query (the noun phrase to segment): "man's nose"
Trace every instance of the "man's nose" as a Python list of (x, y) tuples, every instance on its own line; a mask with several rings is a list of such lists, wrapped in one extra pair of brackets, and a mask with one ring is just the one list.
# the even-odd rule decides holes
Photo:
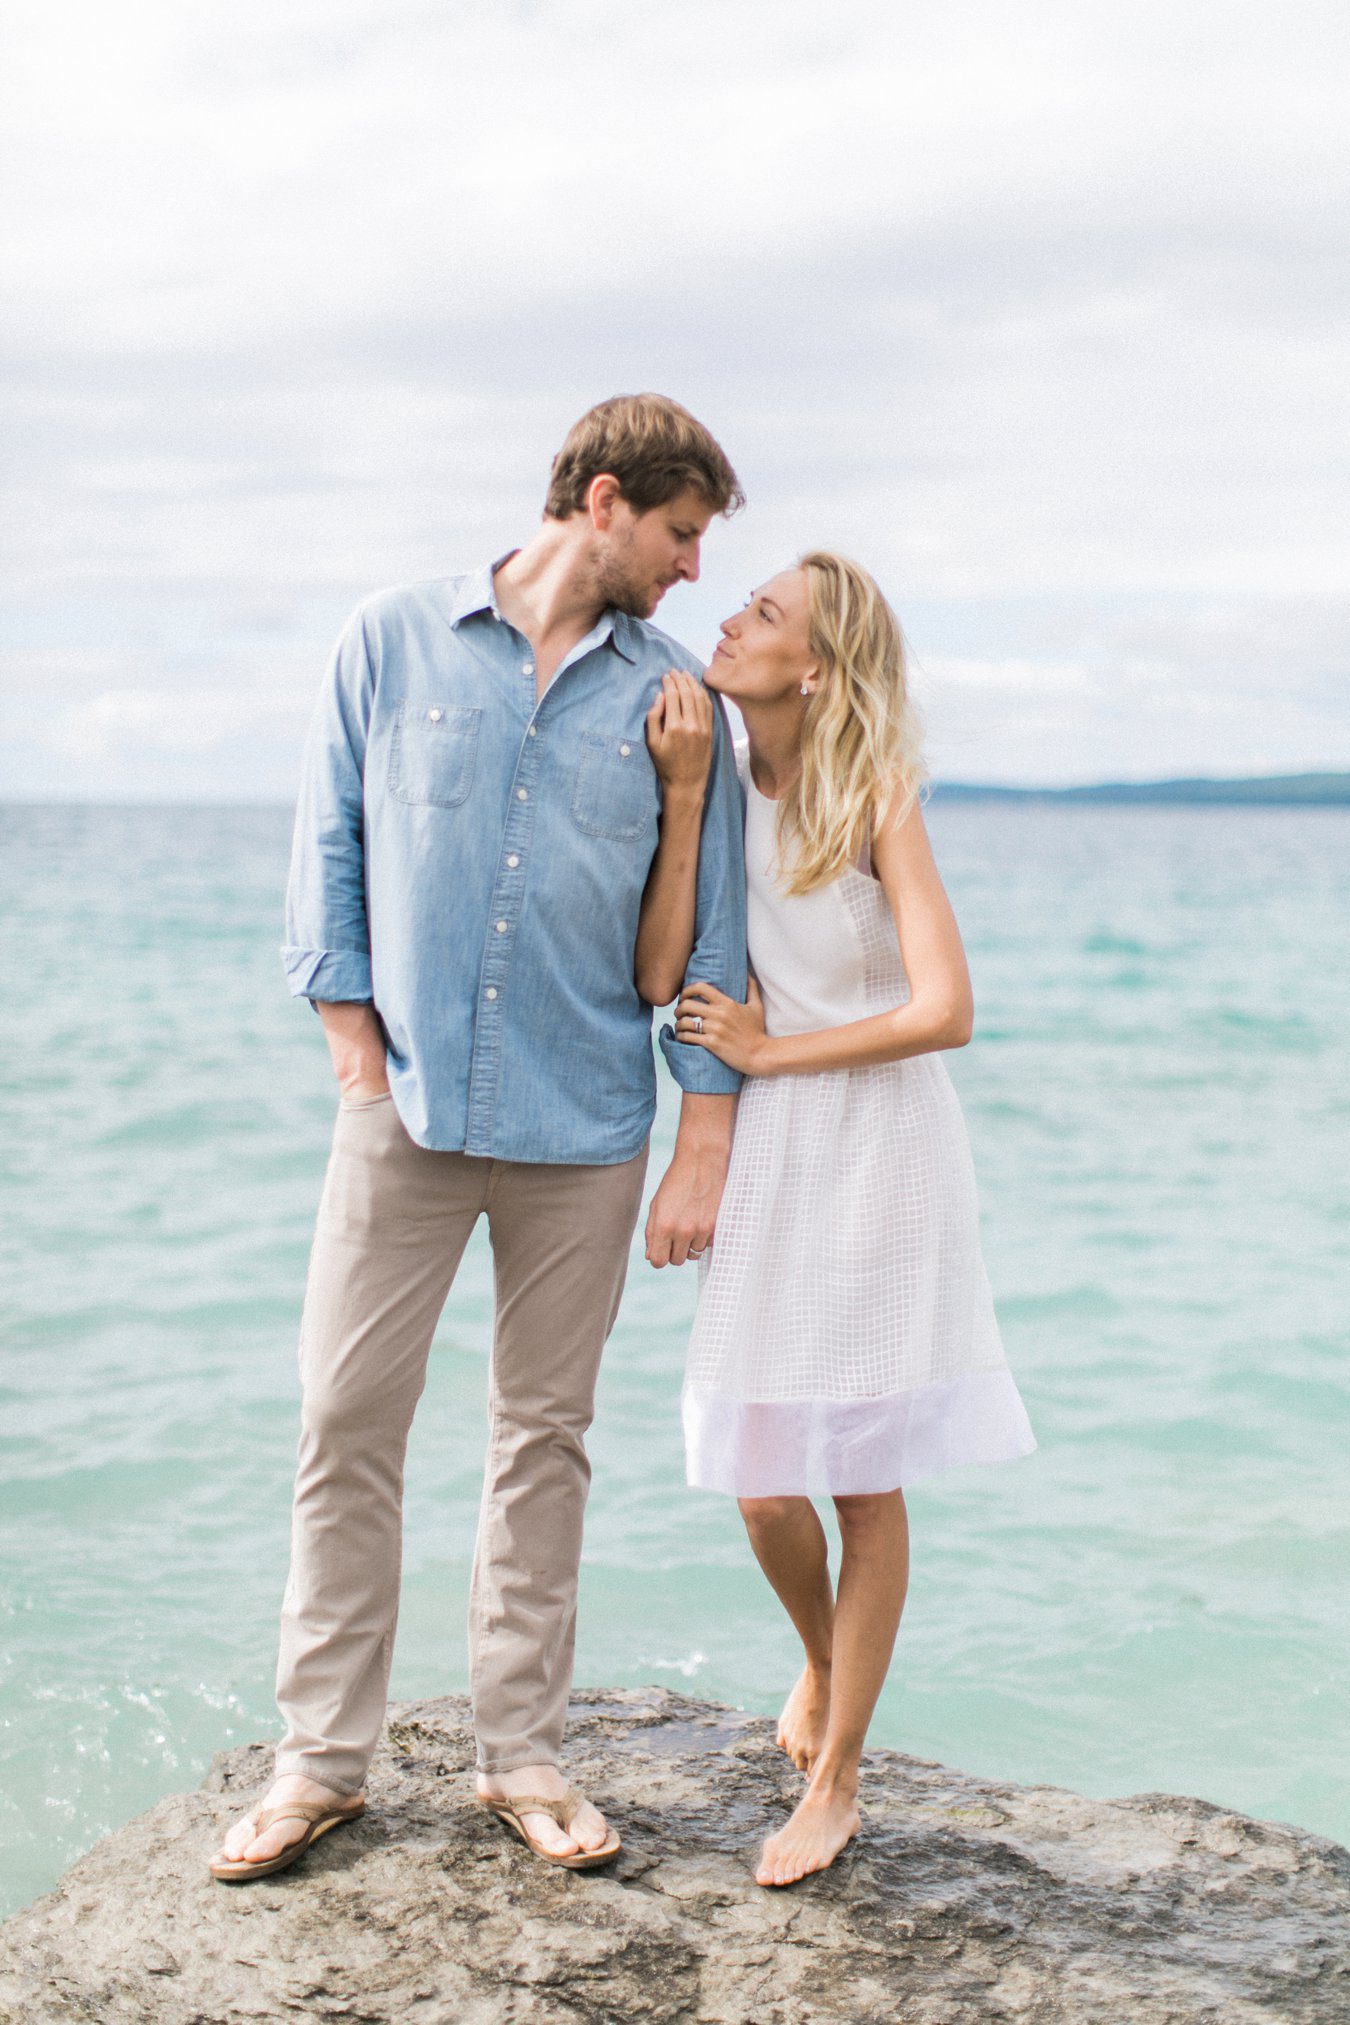
[(682, 573), (686, 581), (693, 583), (698, 582), (700, 571), (700, 560), (699, 545), (695, 543), (691, 551), (687, 552), (681, 563)]

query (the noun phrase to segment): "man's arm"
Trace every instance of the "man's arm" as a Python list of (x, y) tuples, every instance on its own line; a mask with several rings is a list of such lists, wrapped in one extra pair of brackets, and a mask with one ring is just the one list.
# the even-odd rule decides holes
[(729, 1161), (735, 1096), (686, 1092), (683, 1096), (674, 1155), (651, 1203), (645, 1232), (647, 1260), (655, 1266), (685, 1263), (690, 1256), (698, 1257), (712, 1241)]
[(351, 1002), (316, 1002), (316, 1008), (321, 1018), (340, 1091), (344, 1097), (359, 1099), (382, 1094), (389, 1089), (386, 1061), (385, 1035), (372, 1004)]
[[(683, 1094), (675, 1153), (652, 1202), (646, 1229), (647, 1256), (652, 1265), (681, 1264), (711, 1243), (729, 1159), (734, 1100), (742, 1078), (704, 1050), (679, 1041), (669, 1024), (661, 1029), (660, 1045)], [(724, 709), (715, 701), (714, 752), (699, 855), (694, 946), (685, 981), (713, 981), (730, 996), (743, 1001), (746, 993), (745, 888), (742, 799)]]
[(329, 663), (311, 723), (304, 756), (286, 900), (286, 937), (283, 959), (292, 994), (309, 998), (322, 1018), (337, 1077), (344, 1094), (373, 1094), (386, 1087), (384, 1036), (373, 1006), (369, 934), (365, 903), (363, 783), (366, 743), (374, 685), (364, 628), (359, 614), (347, 626)]

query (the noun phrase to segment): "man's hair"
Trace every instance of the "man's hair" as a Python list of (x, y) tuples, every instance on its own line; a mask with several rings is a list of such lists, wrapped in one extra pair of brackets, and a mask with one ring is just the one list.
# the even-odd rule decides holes
[(638, 514), (665, 504), (687, 488), (693, 488), (718, 514), (729, 515), (745, 504), (744, 494), (731, 464), (711, 433), (677, 402), (653, 393), (611, 398), (592, 408), (572, 427), (554, 461), (544, 510), (546, 517), (562, 521), (585, 507), (587, 489), (596, 477), (606, 473), (618, 479), (621, 495)]

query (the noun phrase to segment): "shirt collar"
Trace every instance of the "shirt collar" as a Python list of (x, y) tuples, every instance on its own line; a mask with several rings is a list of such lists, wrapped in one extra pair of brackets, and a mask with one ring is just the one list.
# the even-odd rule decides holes
[[(496, 571), (518, 551), (513, 549), (465, 577), (451, 609), (451, 624), (457, 626), (468, 617), (487, 610), (500, 621), (502, 616), (496, 598), (494, 578)], [(608, 637), (622, 657), (635, 665), (638, 659), (638, 640), (635, 623), (629, 615), (611, 607), (606, 609), (595, 629), (594, 647), (602, 646)]]
[(495, 592), (494, 572), (517, 551), (511, 549), (491, 563), (483, 566), (463, 578), (451, 609), (451, 624), (457, 626), (463, 619), (480, 612), (489, 610), (495, 618), (501, 618)]

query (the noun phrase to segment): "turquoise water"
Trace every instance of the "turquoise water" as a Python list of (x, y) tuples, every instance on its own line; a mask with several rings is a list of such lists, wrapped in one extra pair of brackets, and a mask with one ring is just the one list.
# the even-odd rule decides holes
[[(1107, 1794), (1171, 1788), (1350, 1839), (1345, 1737), (1350, 1156), (1350, 814), (1329, 812), (938, 806), (930, 824), (970, 947), (979, 1007), (977, 1042), (950, 1064), (967, 1108), (984, 1198), (987, 1256), (1013, 1363), (1042, 1445), (1032, 1459), (915, 1490), (913, 1589), (875, 1738), (971, 1770)], [(8, 983), (0, 1082), (3, 1297), (0, 1367), (0, 1911), (44, 1889), (97, 1835), (200, 1775), (216, 1748), (272, 1732), (271, 1678), (295, 1427), (294, 1336), (333, 1103), (319, 1023), (285, 996), (276, 950), (289, 823), (284, 811), (13, 809), (0, 810), (0, 909)], [(578, 1669), (581, 1684), (661, 1682), (770, 1712), (793, 1675), (792, 1637), (750, 1559), (731, 1503), (683, 1489), (676, 1403), (693, 1279), (636, 1265), (601, 1383)], [(404, 1697), (465, 1686), (463, 1627), (483, 1436), (490, 1291), (486, 1246), (476, 1239), (441, 1327), (409, 1464), (407, 1577), (393, 1691)], [(673, 1091), (664, 1085), (658, 1144), (670, 1144)]]

